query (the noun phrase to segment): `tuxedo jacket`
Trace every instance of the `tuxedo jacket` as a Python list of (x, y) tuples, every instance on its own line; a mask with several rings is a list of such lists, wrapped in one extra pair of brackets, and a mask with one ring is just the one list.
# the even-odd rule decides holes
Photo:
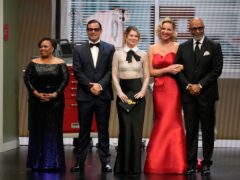
[[(181, 44), (180, 45), (176, 57), (175, 63), (184, 65), (184, 68), (181, 72), (176, 75), (179, 85), (181, 93), (182, 101), (185, 102), (191, 102), (196, 98), (201, 101), (205, 102), (218, 100), (219, 97), (217, 80), (219, 76), (220, 76), (222, 72), (223, 62), (223, 57), (221, 47), (221, 45), (209, 39), (205, 36), (203, 43), (201, 47), (200, 53), (199, 57), (195, 58), (193, 47), (193, 38)], [(192, 96), (187, 92), (186, 88), (189, 83), (195, 84), (199, 83), (202, 87), (200, 95), (196, 96)]]
[[(96, 66), (95, 68), (94, 65), (89, 43), (87, 42), (79, 46), (78, 46), (74, 49), (73, 58), (73, 67), (74, 75), (78, 82), (77, 95), (77, 97), (76, 97), (78, 101), (90, 101), (97, 97), (101, 98), (103, 100), (112, 100), (113, 98), (113, 93), (111, 79), (112, 60), (115, 49), (113, 45), (105, 42), (104, 41), (100, 41), (99, 51)], [(102, 91), (100, 95), (98, 96), (93, 95), (91, 91), (90, 90), (91, 86), (90, 83), (99, 83), (102, 87)]]

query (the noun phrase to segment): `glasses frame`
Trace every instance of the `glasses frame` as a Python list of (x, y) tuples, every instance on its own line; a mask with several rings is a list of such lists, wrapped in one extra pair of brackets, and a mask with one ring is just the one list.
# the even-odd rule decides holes
[(87, 28), (88, 33), (89, 32), (94, 32), (92, 31), (96, 32), (100, 32), (102, 30), (99, 28)]
[(189, 29), (192, 31), (198, 31), (196, 30), (200, 31), (203, 31), (204, 30), (204, 26), (199, 26), (201, 27), (193, 27)]

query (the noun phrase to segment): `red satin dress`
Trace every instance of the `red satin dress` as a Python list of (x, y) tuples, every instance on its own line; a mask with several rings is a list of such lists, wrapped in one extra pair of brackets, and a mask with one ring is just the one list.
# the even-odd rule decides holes
[[(144, 170), (145, 173), (172, 174), (184, 174), (187, 167), (186, 156), (186, 146), (185, 133), (181, 113), (180, 95), (178, 87), (176, 82), (174, 78), (170, 75), (163, 76), (154, 78), (153, 100), (154, 106), (154, 116), (155, 118), (151, 134), (147, 148), (147, 153)], [(160, 54), (154, 54), (152, 62), (154, 68), (163, 68), (173, 64), (176, 54), (171, 52), (162, 57)]]

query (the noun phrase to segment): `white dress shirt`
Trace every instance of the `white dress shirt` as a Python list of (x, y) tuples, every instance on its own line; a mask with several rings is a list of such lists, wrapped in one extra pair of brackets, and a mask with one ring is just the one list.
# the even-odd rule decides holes
[[(204, 35), (200, 41), (199, 39), (199, 45), (198, 43), (199, 48), (200, 50), (203, 43), (204, 39)], [(194, 47), (193, 45), (193, 49), (195, 52), (196, 44), (197, 40), (194, 39), (193, 41)]]
[[(93, 60), (94, 67), (96, 68), (97, 61), (99, 50), (100, 49), (96, 46), (94, 46), (90, 48)], [(89, 45), (90, 43), (97, 44), (95, 43), (100, 43), (100, 40), (96, 41), (98, 42), (93, 42), (89, 40)]]

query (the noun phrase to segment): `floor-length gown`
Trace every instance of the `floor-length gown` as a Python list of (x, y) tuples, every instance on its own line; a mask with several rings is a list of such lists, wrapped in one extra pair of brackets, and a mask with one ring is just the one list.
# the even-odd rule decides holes
[[(129, 112), (126, 112), (123, 108), (119, 106), (118, 102), (121, 101), (119, 97), (117, 100), (117, 108), (119, 120), (119, 137), (116, 161), (114, 168), (114, 174), (138, 174), (142, 172), (141, 165), (141, 155), (142, 135), (145, 107), (145, 98), (142, 98), (138, 104)], [(123, 92), (127, 94), (127, 92), (132, 91), (135, 93), (140, 92), (142, 85), (141, 79), (132, 79), (130, 80), (120, 80), (120, 82)]]
[[(185, 136), (181, 114), (180, 96), (177, 84), (174, 78), (170, 75), (163, 75), (165, 76), (155, 77), (154, 80), (153, 96), (154, 110), (154, 118), (155, 118), (152, 130), (147, 149), (147, 155), (145, 163), (144, 172), (147, 173), (172, 174), (183, 174), (187, 167), (186, 158), (186, 153)], [(152, 61), (153, 68), (163, 68), (173, 64), (175, 57), (175, 53), (171, 52), (162, 57), (160, 54), (154, 54)]]
[[(29, 135), (29, 140), (27, 162), (27, 167), (37, 170), (65, 170), (65, 160), (63, 142), (63, 137), (62, 133), (63, 125), (64, 101), (64, 97), (63, 92), (68, 82), (68, 72), (66, 64), (41, 64), (30, 62), (26, 70), (24, 78), (27, 87), (29, 91)], [(43, 92), (48, 93), (53, 92), (57, 92), (58, 96), (48, 102), (42, 102), (40, 99), (35, 97), (32, 92), (35, 88), (39, 92)]]

